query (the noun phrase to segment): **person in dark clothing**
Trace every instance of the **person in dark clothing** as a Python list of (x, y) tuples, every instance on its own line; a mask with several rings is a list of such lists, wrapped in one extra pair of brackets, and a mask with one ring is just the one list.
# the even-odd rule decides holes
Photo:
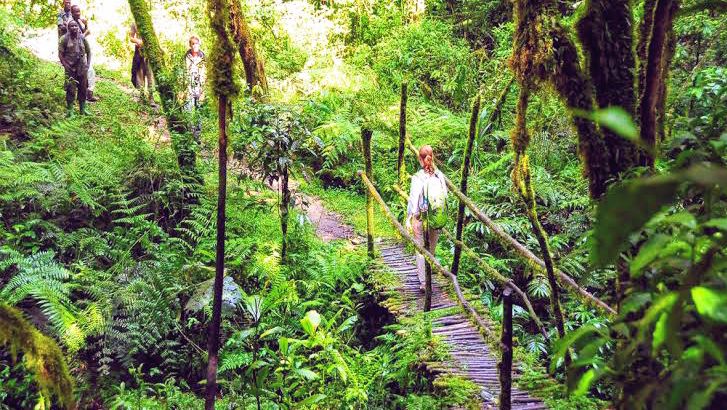
[(129, 35), (130, 41), (135, 45), (134, 55), (132, 60), (131, 77), (132, 85), (141, 92), (143, 98), (145, 91), (148, 92), (148, 100), (151, 105), (155, 105), (153, 97), (153, 74), (151, 70), (147, 59), (144, 54), (143, 45), (143, 41), (139, 33), (136, 25), (132, 23)]
[(79, 104), (80, 115), (88, 115), (89, 113), (86, 109), (87, 76), (88, 68), (91, 64), (91, 51), (88, 43), (81, 33), (79, 25), (75, 20), (70, 20), (67, 25), (67, 33), (60, 38), (58, 47), (59, 53), (59, 59), (65, 70), (65, 85), (67, 109), (67, 116), (72, 116), (74, 99), (77, 97)]
[[(81, 16), (81, 8), (77, 5), (73, 5), (71, 8), (71, 14), (73, 19), (78, 24), (83, 37), (87, 39), (91, 32), (89, 28), (87, 19)], [(87, 76), (88, 85), (87, 92), (87, 101), (94, 102), (98, 101), (98, 99), (94, 94), (95, 86), (96, 82), (95, 71), (93, 67), (89, 65)]]
[(71, 10), (72, 6), (71, 5), (71, 0), (63, 0), (63, 9), (58, 12), (57, 19), (58, 36), (59, 38), (65, 34), (67, 29), (67, 23), (72, 19)]

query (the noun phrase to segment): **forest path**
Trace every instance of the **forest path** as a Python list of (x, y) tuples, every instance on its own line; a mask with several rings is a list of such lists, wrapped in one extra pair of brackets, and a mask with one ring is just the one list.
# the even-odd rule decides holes
[[(147, 102), (141, 100), (139, 92), (131, 84), (130, 75), (127, 83), (115, 78), (103, 76), (96, 70), (96, 77), (97, 83), (102, 82), (112, 83), (126, 94), (136, 99), (142, 107), (139, 111), (141, 122), (147, 126), (150, 140), (156, 147), (171, 143), (171, 136), (167, 127), (166, 118), (162, 113), (160, 107), (149, 107)], [(29, 29), (24, 32), (20, 42), (29, 51), (41, 60), (60, 65), (58, 58), (58, 37), (55, 27), (45, 29)], [(118, 61), (105, 55), (98, 51), (104, 49), (95, 41), (95, 36), (91, 35), (88, 39), (92, 50), (92, 64), (95, 68), (104, 67), (114, 70), (118, 70), (122, 68)], [(87, 105), (93, 114), (95, 104), (91, 103)], [(104, 98), (103, 95), (95, 94), (100, 98)], [(61, 81), (58, 87), (64, 87)]]
[[(472, 381), (480, 387), (480, 395), (483, 403), (482, 409), (498, 409), (499, 386), (498, 359), (490, 350), (482, 335), (445, 291), (446, 287), (442, 282), (442, 278), (434, 275), (432, 287), (432, 316), (438, 318), (433, 320), (433, 334), (437, 336), (446, 344), (452, 360), (446, 363), (440, 362), (431, 362), (426, 364), (427, 370), (435, 374), (459, 376)], [(377, 245), (381, 262), (397, 275), (399, 282), (395, 288), (390, 290), (400, 294), (401, 298), (386, 307), (400, 320), (423, 310), (424, 294), (420, 291), (414, 255), (408, 252), (402, 243), (394, 241), (385, 241)], [(316, 232), (324, 241), (337, 240), (348, 240), (355, 244), (362, 244), (366, 240), (355, 233), (352, 227), (344, 223), (341, 216), (325, 209), (325, 204), (318, 198), (306, 195), (301, 195), (304, 204), (300, 207), (316, 227)], [(533, 410), (547, 408), (542, 401), (519, 389), (512, 388), (512, 409)], [(519, 378), (515, 364), (513, 375), (514, 380)]]

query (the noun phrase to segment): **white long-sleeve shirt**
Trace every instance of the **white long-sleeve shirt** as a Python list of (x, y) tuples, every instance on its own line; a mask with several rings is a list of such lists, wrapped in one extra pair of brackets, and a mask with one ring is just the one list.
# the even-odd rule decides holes
[(445, 194), (444, 197), (446, 198), (447, 189), (444, 175), (437, 169), (434, 174), (430, 174), (422, 169), (412, 176), (407, 208), (407, 216), (416, 216), (421, 212), (426, 210), (426, 206), (424, 200), (424, 194), (425, 188), (432, 189), (432, 184), (438, 184)]

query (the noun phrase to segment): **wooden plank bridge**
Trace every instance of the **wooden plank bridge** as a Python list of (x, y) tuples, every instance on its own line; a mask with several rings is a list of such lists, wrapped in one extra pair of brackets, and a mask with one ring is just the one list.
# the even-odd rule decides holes
[[(497, 409), (500, 386), (497, 359), (490, 350), (484, 338), (475, 325), (469, 321), (462, 311), (433, 320), (433, 334), (437, 336), (447, 345), (451, 360), (447, 363), (427, 363), (428, 370), (433, 373), (457, 375), (475, 382), (480, 388), (480, 394), (483, 404), (483, 409)], [(399, 288), (394, 290), (399, 292), (405, 305), (411, 306), (411, 313), (423, 311), (424, 295), (419, 289), (419, 280), (417, 276), (414, 256), (407, 252), (403, 244), (395, 242), (386, 242), (379, 246), (382, 262), (399, 277)], [(432, 311), (436, 315), (436, 310), (458, 307), (457, 303), (450, 298), (446, 291), (446, 286), (435, 278), (432, 284)], [(511, 397), (512, 409), (547, 409), (543, 402), (524, 391), (514, 388)], [(407, 315), (407, 309), (394, 312), (400, 315)]]
[[(472, 381), (480, 387), (480, 397), (483, 404), (482, 409), (497, 409), (500, 387), (497, 358), (491, 351), (478, 327), (470, 321), (462, 310), (433, 320), (433, 333), (447, 346), (451, 359), (447, 363), (435, 362), (426, 363), (427, 370), (433, 374), (458, 376)], [(424, 295), (419, 289), (419, 280), (416, 274), (416, 266), (414, 257), (401, 242), (387, 241), (378, 245), (379, 261), (397, 277), (396, 285), (387, 291), (398, 292), (397, 304), (402, 308), (389, 307), (390, 311), (400, 320), (422, 311), (424, 304)], [(327, 210), (322, 202), (315, 198), (306, 198), (307, 208), (304, 210), (315, 226), (317, 235), (326, 241), (335, 240), (350, 240), (365, 247), (365, 240), (358, 238), (352, 227), (345, 224), (340, 216)], [(436, 310), (449, 309), (459, 306), (447, 293), (447, 287), (442, 280), (435, 278), (432, 283), (432, 310), (436, 316)], [(524, 391), (517, 389), (512, 389), (512, 409), (534, 410), (547, 408), (543, 402)]]

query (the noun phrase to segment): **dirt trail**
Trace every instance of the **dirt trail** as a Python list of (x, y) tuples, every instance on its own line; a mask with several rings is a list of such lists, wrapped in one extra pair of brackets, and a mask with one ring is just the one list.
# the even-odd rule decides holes
[[(58, 38), (56, 30), (52, 29), (39, 29), (26, 31), (21, 39), (21, 45), (37, 57), (42, 60), (60, 65), (58, 58)], [(171, 137), (167, 126), (166, 117), (161, 113), (161, 109), (157, 106), (150, 109), (144, 109), (140, 111), (142, 122), (149, 126), (149, 135), (156, 135), (157, 139), (153, 143), (157, 146), (170, 143)], [(108, 57), (98, 51), (103, 49), (95, 40), (95, 36), (91, 35), (88, 39), (92, 52), (92, 63), (94, 67), (108, 67), (112, 69), (122, 69), (121, 64), (114, 59)], [(128, 84), (116, 80), (116, 79), (104, 77), (96, 73), (97, 82), (107, 82), (112, 83), (129, 96), (138, 98), (139, 92), (131, 86), (130, 79)], [(90, 103), (89, 107), (93, 113), (95, 103)], [(103, 95), (96, 94), (102, 99)]]

